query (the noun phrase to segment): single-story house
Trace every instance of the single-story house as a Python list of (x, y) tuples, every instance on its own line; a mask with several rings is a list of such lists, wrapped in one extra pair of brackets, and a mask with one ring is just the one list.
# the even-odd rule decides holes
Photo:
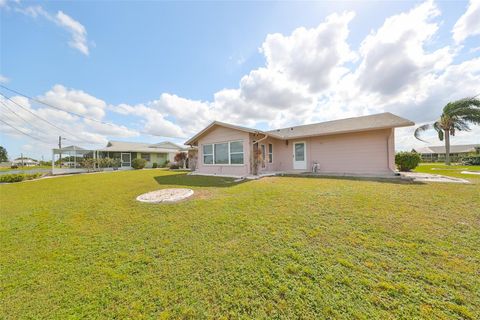
[[(411, 150), (420, 154), (422, 161), (429, 162), (444, 161), (446, 156), (446, 148), (443, 144), (443, 146), (432, 146), (415, 148)], [(456, 161), (467, 155), (478, 152), (477, 150), (480, 150), (480, 144), (469, 144), (465, 145), (450, 145), (450, 157), (452, 161)]]
[(152, 167), (154, 162), (159, 166), (162, 166), (167, 160), (170, 162), (174, 162), (175, 155), (179, 152), (185, 152), (186, 148), (172, 142), (166, 141), (154, 144), (141, 143), (137, 142), (109, 141), (106, 147), (98, 150), (100, 159), (101, 158), (107, 157), (120, 160), (121, 167), (131, 167), (132, 160), (136, 158), (144, 158), (147, 162), (145, 167)]
[(39, 165), (39, 162), (37, 160), (30, 158), (25, 157), (21, 158), (17, 158), (12, 161), (11, 165), (20, 166), (35, 166)]
[(198, 146), (198, 159), (195, 172), (201, 174), (243, 176), (280, 172), (312, 172), (342, 174), (372, 174), (393, 175), (396, 169), (394, 161), (395, 153), (394, 128), (412, 126), (413, 122), (390, 113), (383, 113), (371, 115), (312, 124), (296, 126), (280, 129), (265, 131), (215, 121), (184, 143), (192, 147)]

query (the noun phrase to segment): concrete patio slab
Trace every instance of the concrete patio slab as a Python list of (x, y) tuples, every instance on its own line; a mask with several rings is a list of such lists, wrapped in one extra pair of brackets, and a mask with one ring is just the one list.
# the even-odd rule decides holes
[(401, 176), (409, 179), (413, 179), (413, 181), (418, 182), (430, 182), (451, 183), (467, 184), (471, 183), (471, 182), (465, 179), (434, 174), (423, 173), (411, 172), (400, 172)]

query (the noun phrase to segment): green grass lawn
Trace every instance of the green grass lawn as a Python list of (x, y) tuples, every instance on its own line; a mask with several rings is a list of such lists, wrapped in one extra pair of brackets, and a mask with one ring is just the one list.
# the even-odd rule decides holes
[[(326, 178), (274, 177), (240, 183), (224, 178), (188, 176), (182, 173), (162, 170), (142, 170), (61, 177), (0, 186), (0, 319), (66, 319), (99, 318), (107, 319), (176, 318), (206, 319), (210, 318), (361, 319), (433, 319), (478, 319), (480, 306), (480, 184), (413, 184)], [(161, 205), (137, 203), (134, 198), (141, 193), (171, 186), (193, 188), (196, 193), (193, 199), (175, 204)]]

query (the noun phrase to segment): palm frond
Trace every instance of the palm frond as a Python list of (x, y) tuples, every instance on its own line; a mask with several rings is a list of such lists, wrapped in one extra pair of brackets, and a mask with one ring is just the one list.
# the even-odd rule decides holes
[(444, 137), (444, 131), (442, 127), (440, 122), (436, 121), (433, 125), (433, 128), (437, 131), (438, 137), (440, 141), (443, 141)]
[(480, 125), (480, 100), (475, 98), (467, 98), (448, 103), (443, 110), (442, 118), (449, 119), (449, 124), (448, 128), (453, 134), (457, 130), (462, 131), (466, 130), (466, 131), (470, 130), (469, 123), (473, 124)]
[(454, 125), (453, 125), (456, 130), (463, 131), (470, 131), (470, 128), (467, 122), (463, 119), (457, 119), (454, 123)]
[(421, 141), (426, 142), (428, 142), (422, 139), (421, 140), (421, 135), (423, 132), (428, 130), (432, 128), (433, 127), (432, 124), (426, 124), (417, 128), (414, 132), (414, 134), (415, 138)]

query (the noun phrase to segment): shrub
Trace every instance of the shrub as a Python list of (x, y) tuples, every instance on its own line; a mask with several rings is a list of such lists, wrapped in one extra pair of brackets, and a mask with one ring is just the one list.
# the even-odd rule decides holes
[(146, 160), (141, 158), (137, 158), (132, 160), (132, 167), (135, 169), (142, 169), (144, 168), (146, 164)]
[(106, 168), (113, 167), (114, 165), (114, 160), (110, 158), (102, 158), (98, 160), (98, 164), (100, 168)]
[(395, 155), (395, 162), (397, 166), (400, 171), (409, 171), (417, 167), (421, 159), (420, 155), (418, 153), (414, 152), (400, 152)]
[(158, 165), (155, 161), (152, 165), (152, 168), (157, 168), (158, 166)]
[(0, 175), (0, 183), (9, 183), (20, 182), (26, 180), (30, 180), (38, 178), (43, 175), (40, 173), (34, 173), (32, 174), (8, 174)]
[(86, 158), (81, 161), (81, 165), (89, 171), (93, 170), (95, 166), (95, 162), (97, 162), (92, 158)]
[(112, 165), (114, 169), (118, 169), (121, 165), (121, 163), (120, 159), (113, 159), (113, 163)]
[(0, 182), (3, 183), (8, 183), (19, 182), (24, 180), (24, 174), (3, 174), (5, 175), (0, 175)]
[(179, 169), (180, 167), (177, 163), (173, 163), (171, 164), (170, 164), (169, 168), (172, 169)]
[(13, 165), (12, 164), (10, 168), (13, 169), (18, 169), (18, 166), (14, 164)]
[(462, 159), (462, 164), (465, 165), (480, 165), (480, 155), (470, 155), (472, 156), (467, 156)]
[(169, 166), (170, 161), (168, 160), (167, 160), (160, 166), (163, 168), (165, 168)]

